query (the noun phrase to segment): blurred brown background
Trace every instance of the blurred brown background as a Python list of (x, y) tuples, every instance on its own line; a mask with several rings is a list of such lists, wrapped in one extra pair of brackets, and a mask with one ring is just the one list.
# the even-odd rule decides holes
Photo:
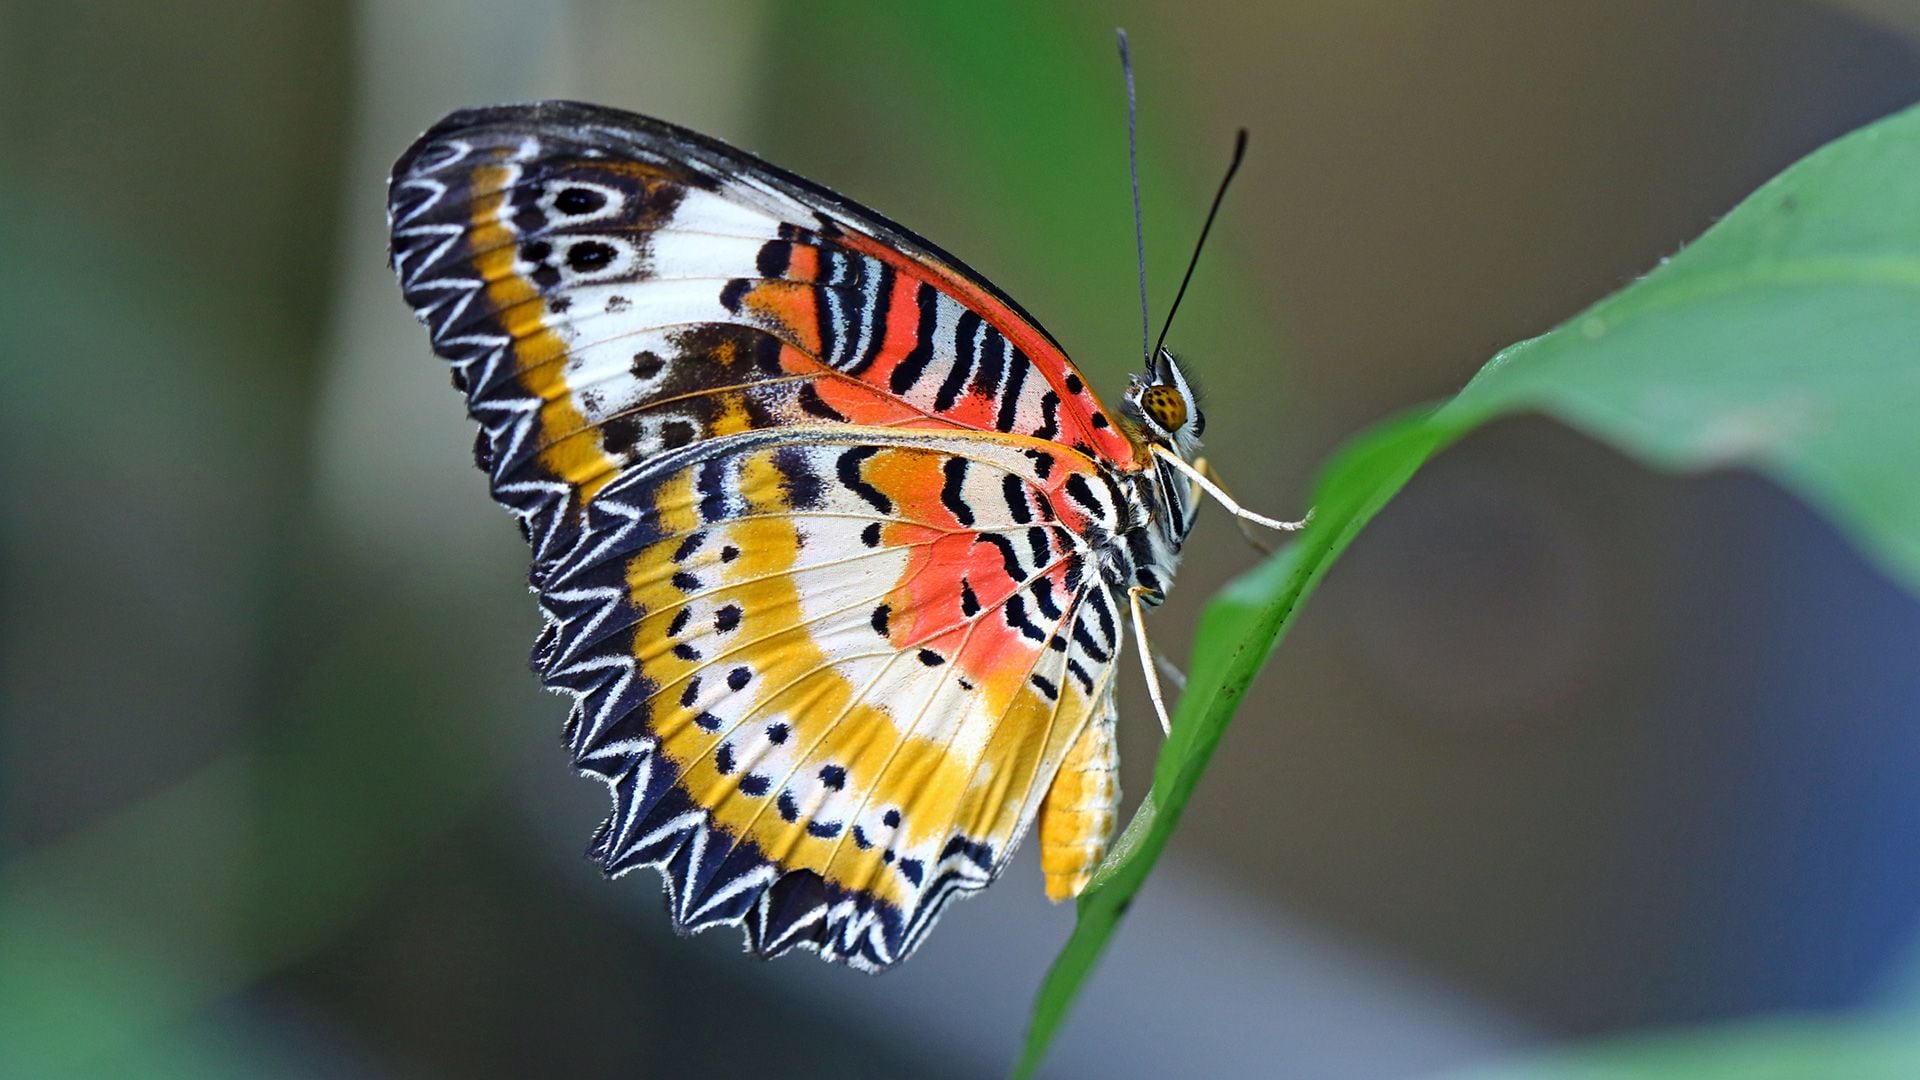
[[(1124, 118), (1112, 28), (1130, 28), (1139, 80), (1147, 243), (1158, 319), (1238, 125), (1253, 148), (1171, 340), (1209, 389), (1209, 450), (1249, 504), (1292, 516), (1328, 450), (1373, 418), (1451, 392), (1501, 345), (1541, 331), (1659, 261), (1781, 166), (1852, 127), (1920, 99), (1919, 13), (1909, 4), (1702, 0), (1689, 4), (1351, 3), (801, 5), (612, 3), (96, 3), (72, 9), (0, 1), (0, 443), (6, 467), (0, 642), (0, 1073), (72, 1075), (996, 1075), (1017, 1045), (1029, 996), (1072, 915), (1046, 905), (1029, 858), (983, 897), (958, 905), (911, 965), (877, 980), (801, 958), (760, 966), (719, 935), (676, 941), (648, 876), (607, 884), (576, 855), (603, 809), (600, 789), (569, 777), (557, 736), (565, 704), (539, 692), (523, 661), (536, 624), (519, 540), (468, 461), (469, 425), (384, 266), (384, 170), (415, 134), (455, 106), (566, 95), (648, 112), (721, 136), (867, 203), (952, 249), (1038, 313), (1112, 399), (1137, 355)], [(1749, 476), (1657, 477), (1546, 421), (1508, 421), (1437, 460), (1354, 546), (1253, 692), (1182, 829), (1051, 1060), (1052, 1075), (1417, 1076), (1583, 1035), (1771, 1012), (1866, 1007), (1900, 974), (1920, 903), (1920, 611), (1797, 502)], [(1257, 556), (1210, 513), (1154, 634), (1181, 656), (1200, 601)], [(1142, 792), (1159, 735), (1138, 685), (1123, 702), (1128, 789)]]

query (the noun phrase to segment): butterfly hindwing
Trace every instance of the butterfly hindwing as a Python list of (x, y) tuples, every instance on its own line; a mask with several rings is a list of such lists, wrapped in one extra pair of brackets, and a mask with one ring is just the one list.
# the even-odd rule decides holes
[(736, 432), (804, 422), (994, 431), (1055, 441), (1119, 466), (1131, 466), (1135, 452), (1052, 339), (1016, 305), (948, 254), (882, 217), (727, 145), (656, 120), (587, 105), (551, 102), (457, 112), (421, 138), (397, 163), (390, 189), (394, 263), (408, 299), (449, 361), (483, 431), (475, 453), (501, 501), (520, 512), (536, 548), (536, 574), (576, 539), (582, 508), (622, 471), (661, 452)]
[[(954, 893), (983, 886), (997, 874), (1069, 756), (1080, 774), (1097, 771), (1089, 725), (1111, 725), (1111, 680), (1120, 622), (1085, 537), (1116, 527), (1123, 509), (1086, 459), (1028, 438), (816, 425), (734, 435), (664, 456), (608, 484), (587, 509), (588, 542), (555, 567), (542, 593), (551, 628), (535, 658), (547, 681), (577, 697), (567, 736), (580, 768), (610, 784), (615, 806), (591, 850), (609, 874), (655, 865), (669, 881), (671, 917), (682, 931), (743, 922), (753, 949), (769, 956), (800, 945), (873, 970), (904, 959)], [(1086, 824), (1088, 785), (1075, 780), (1053, 833)]]

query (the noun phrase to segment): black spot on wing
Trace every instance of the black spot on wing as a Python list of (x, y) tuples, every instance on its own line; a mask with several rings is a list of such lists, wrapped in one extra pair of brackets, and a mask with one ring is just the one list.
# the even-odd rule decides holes
[(698, 511), (702, 521), (711, 523), (729, 517), (728, 496), (728, 472), (726, 458), (712, 458), (702, 463), (697, 470), (695, 488), (699, 498)]
[(761, 247), (756, 259), (756, 267), (762, 278), (773, 279), (784, 278), (790, 265), (793, 245), (789, 240), (777, 239), (768, 242)]
[(957, 321), (955, 334), (956, 358), (937, 392), (934, 404), (935, 411), (943, 411), (951, 408), (956, 404), (977, 361), (977, 335), (981, 322), (980, 315), (968, 310)]
[(881, 264), (873, 287), (874, 302), (870, 331), (867, 335), (867, 345), (861, 355), (843, 370), (856, 375), (868, 369), (877, 358), (886, 338), (886, 333), (891, 317), (891, 308), (895, 275), (891, 267)]
[(588, 240), (574, 243), (569, 247), (565, 257), (569, 268), (576, 272), (587, 273), (602, 269), (611, 264), (617, 253), (613, 247), (603, 242)]
[(797, 403), (802, 411), (808, 415), (835, 422), (845, 422), (848, 418), (825, 402), (812, 382), (803, 383), (797, 395)]
[(1054, 584), (1051, 576), (1043, 576), (1036, 580), (1031, 589), (1036, 605), (1047, 620), (1057, 622), (1062, 616), (1063, 612), (1054, 595)]
[(1021, 595), (1015, 594), (1007, 597), (1002, 609), (1007, 622), (1022, 633), (1024, 637), (1037, 642), (1045, 640), (1046, 634), (1039, 626), (1032, 622), (1027, 612), (1026, 603)]
[(895, 394), (904, 395), (916, 384), (926, 370), (933, 357), (933, 336), (936, 329), (938, 305), (938, 295), (931, 284), (922, 283), (916, 293), (916, 302), (919, 312), (915, 346), (895, 366), (889, 376), (889, 387)]
[(1100, 623), (1101, 634), (1108, 641), (1115, 640), (1116, 632), (1116, 626), (1113, 614), (1109, 609), (1105, 593), (1096, 593), (1090, 597), (1089, 606)]
[(1028, 499), (1026, 483), (1019, 477), (1010, 473), (1004, 475), (1002, 484), (1004, 500), (1009, 513), (1017, 524), (1027, 524), (1033, 520), (1033, 511)]
[(883, 514), (893, 514), (894, 506), (890, 498), (866, 481), (861, 473), (861, 467), (865, 460), (878, 452), (879, 448), (872, 446), (857, 446), (842, 452), (836, 462), (837, 477), (843, 485), (854, 492)]
[(1095, 641), (1087, 630), (1083, 620), (1076, 620), (1073, 627), (1072, 634), (1074, 642), (1080, 646), (1083, 651), (1098, 663), (1105, 663), (1110, 657), (1101, 644)]
[(990, 869), (993, 862), (993, 849), (990, 843), (970, 841), (965, 835), (954, 835), (942, 850), (939, 857), (940, 861), (944, 861), (956, 855), (962, 855), (982, 869)]
[(691, 619), (692, 612), (690, 607), (683, 605), (678, 609), (670, 622), (666, 632), (667, 637), (678, 637)]
[(1005, 350), (1005, 339), (989, 328), (979, 349), (974, 386), (979, 393), (990, 398), (995, 397), (999, 391), (1005, 372), (1006, 359)]
[(997, 548), (1001, 554), (1004, 568), (1012, 581), (1019, 582), (1025, 578), (1025, 571), (1020, 563), (1017, 550), (1011, 539), (1000, 533), (981, 533), (976, 542), (989, 544)]
[(757, 334), (753, 346), (754, 363), (764, 375), (778, 377), (784, 373), (780, 361), (784, 343), (780, 338), (770, 334)]
[(961, 526), (973, 526), (975, 518), (972, 509), (964, 500), (964, 485), (969, 465), (968, 459), (954, 455), (946, 459), (942, 466), (944, 479), (941, 491), (941, 499), (944, 506), (953, 514)]
[(602, 209), (606, 203), (606, 196), (603, 192), (590, 188), (574, 186), (565, 188), (556, 195), (554, 202), (555, 209), (568, 216), (577, 216), (592, 213)]
[(1031, 365), (1024, 353), (1012, 348), (1006, 384), (1001, 392), (995, 423), (997, 430), (1010, 433), (1013, 429), (1021, 390)]
[(817, 509), (823, 502), (824, 486), (809, 457), (804, 451), (794, 446), (783, 446), (774, 452), (773, 464), (781, 479), (782, 494), (792, 508), (802, 510)]
[(1076, 473), (1068, 478), (1065, 485), (1066, 492), (1087, 514), (1094, 516), (1103, 516), (1106, 508), (1097, 496), (1083, 474)]
[(667, 449), (677, 449), (691, 443), (700, 433), (696, 425), (689, 421), (676, 418), (661, 424), (661, 438), (663, 447)]
[(1025, 530), (1035, 567), (1044, 567), (1051, 561), (1052, 553), (1050, 530), (1039, 526), (1033, 526)]
[(1053, 439), (1059, 435), (1058, 408), (1061, 399), (1055, 392), (1049, 390), (1043, 393), (1040, 403), (1042, 415), (1042, 425), (1033, 433), (1036, 438)]

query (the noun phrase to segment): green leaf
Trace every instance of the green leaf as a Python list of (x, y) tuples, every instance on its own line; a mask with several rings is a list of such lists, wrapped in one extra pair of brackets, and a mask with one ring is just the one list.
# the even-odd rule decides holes
[(1700, 239), (1647, 276), (1554, 331), (1501, 352), (1442, 412), (1440, 421), (1462, 432), (1494, 415), (1530, 408), (1542, 409), (1661, 468), (1695, 470), (1727, 465), (1756, 467), (1833, 517), (1894, 577), (1920, 588), (1920, 422), (1920, 192), (1920, 112), (1910, 109), (1832, 143), (1764, 185)]
[(1740, 465), (1758, 469), (1826, 513), (1894, 578), (1920, 591), (1920, 109), (1908, 109), (1824, 147), (1766, 184), (1695, 242), (1651, 273), (1551, 332), (1500, 352), (1456, 398), (1430, 411), (1385, 422), (1351, 442), (1325, 469), (1314, 496), (1315, 518), (1296, 543), (1224, 589), (1203, 612), (1191, 674), (1146, 800), (1079, 902), (1077, 925), (1040, 989), (1017, 1076), (1032, 1076), (1113, 932), (1164, 848), (1241, 698), (1307, 597), (1355, 535), (1431, 456), (1489, 419), (1521, 411), (1539, 410), (1601, 438), (1649, 465), (1672, 471)]

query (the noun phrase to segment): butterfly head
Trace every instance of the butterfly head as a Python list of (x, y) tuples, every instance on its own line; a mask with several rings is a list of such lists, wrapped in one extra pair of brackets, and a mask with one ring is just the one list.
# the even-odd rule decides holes
[(1197, 450), (1205, 421), (1192, 386), (1175, 357), (1163, 347), (1153, 358), (1146, 372), (1132, 377), (1124, 401), (1124, 412), (1138, 425), (1148, 441), (1166, 444), (1184, 457), (1192, 457)]

